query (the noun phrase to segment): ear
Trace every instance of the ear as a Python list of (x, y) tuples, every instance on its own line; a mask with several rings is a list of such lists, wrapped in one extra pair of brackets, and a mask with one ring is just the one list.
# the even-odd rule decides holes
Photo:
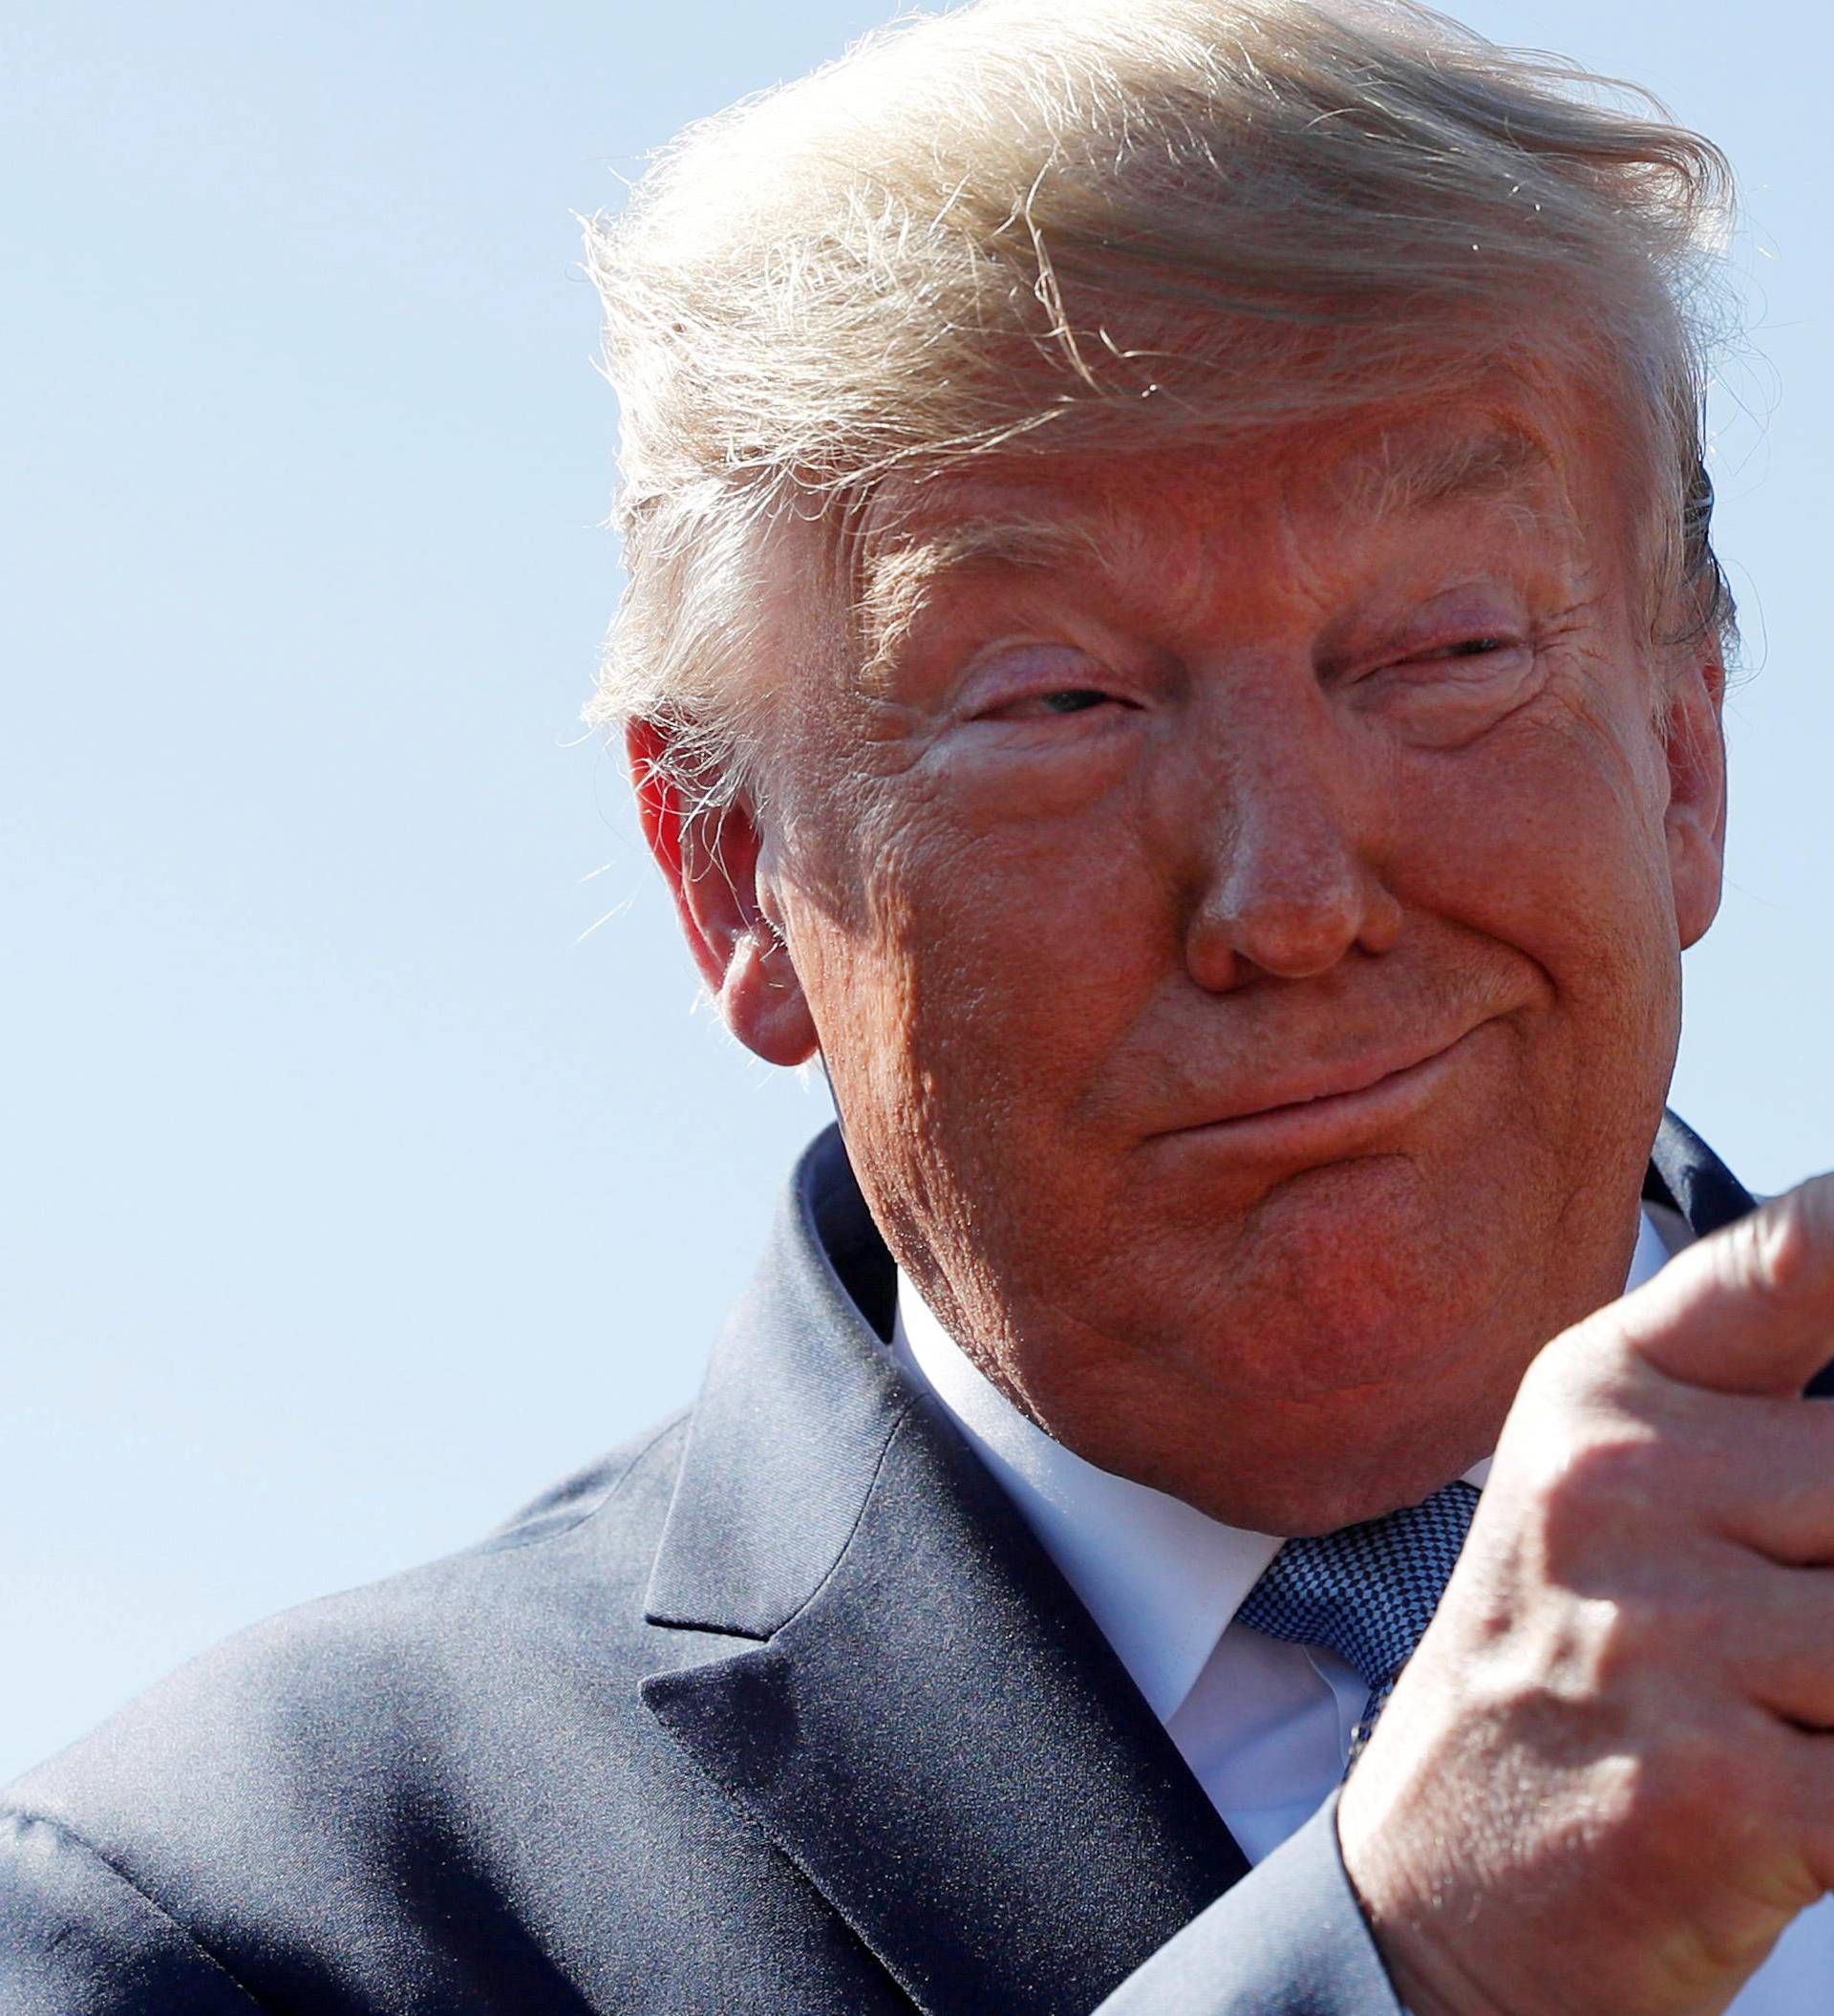
[(820, 1046), (812, 1014), (759, 879), (761, 837), (750, 807), (741, 802), (708, 809), (692, 802), (670, 761), (669, 735), (655, 723), (639, 721), (627, 730), (627, 752), (644, 834), (670, 888), (690, 951), (732, 1034), (769, 1062), (792, 1066), (806, 1062)]
[(1679, 671), (1673, 685), (1662, 728), (1669, 778), (1669, 801), (1665, 816), (1665, 832), (1677, 933), (1684, 950), (1701, 938), (1717, 914), (1721, 893), (1726, 819), (1726, 767), (1722, 715), (1725, 675), (1722, 652), (1717, 639), (1703, 642)]

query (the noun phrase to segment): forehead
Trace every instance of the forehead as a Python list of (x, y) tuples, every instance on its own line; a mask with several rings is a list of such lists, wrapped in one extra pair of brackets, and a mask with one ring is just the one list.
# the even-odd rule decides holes
[(1325, 530), (1362, 537), (1414, 522), (1442, 526), (1487, 505), (1503, 505), (1521, 528), (1577, 525), (1597, 478), (1589, 436), (1544, 401), (1521, 397), (1471, 401), (1432, 412), (1390, 410), (1260, 435), (1226, 445), (985, 464), (886, 489), (866, 514), (860, 545), (859, 601), (869, 643), (893, 643), (940, 582), (956, 574), (1027, 573), (1172, 568), (1176, 554), (1199, 547), (1212, 559), (1220, 547), (1264, 554), (1271, 544), (1309, 543)]

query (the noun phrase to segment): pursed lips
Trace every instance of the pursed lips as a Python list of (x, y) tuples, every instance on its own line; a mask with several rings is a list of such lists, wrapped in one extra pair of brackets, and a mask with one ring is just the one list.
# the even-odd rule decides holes
[(1380, 1105), (1386, 1092), (1400, 1094), (1439, 1075), (1435, 1067), (1447, 1061), (1485, 1024), (1481, 1022), (1423, 1044), (1418, 1039), (1289, 1075), (1255, 1091), (1252, 1101), (1208, 1114), (1203, 1119), (1163, 1130), (1170, 1134), (1245, 1127), (1252, 1123), (1273, 1123), (1290, 1118), (1327, 1118), (1332, 1108), (1371, 1107)]

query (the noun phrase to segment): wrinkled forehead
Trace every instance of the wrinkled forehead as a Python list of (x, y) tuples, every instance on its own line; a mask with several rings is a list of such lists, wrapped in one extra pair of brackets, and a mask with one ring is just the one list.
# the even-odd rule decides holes
[(856, 555), (856, 603), (868, 657), (895, 642), (931, 589), (945, 577), (969, 569), (1059, 571), (1165, 554), (1181, 538), (1250, 537), (1271, 512), (1291, 528), (1329, 521), (1359, 528), (1506, 504), (1526, 526), (1579, 525), (1587, 511), (1600, 509), (1597, 435), (1547, 399), (1521, 396), (1422, 410), (1392, 409), (1257, 435), (1229, 445), (1085, 457), (990, 458), (920, 480), (888, 482), (862, 519)]

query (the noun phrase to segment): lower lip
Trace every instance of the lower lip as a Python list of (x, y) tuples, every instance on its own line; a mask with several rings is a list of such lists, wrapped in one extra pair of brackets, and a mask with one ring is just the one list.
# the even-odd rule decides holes
[(1382, 1135), (1412, 1117), (1439, 1092), (1480, 1032), (1476, 1028), (1437, 1053), (1361, 1088), (1179, 1130), (1164, 1138), (1208, 1143), (1244, 1157), (1292, 1159), (1313, 1154), (1338, 1153)]

